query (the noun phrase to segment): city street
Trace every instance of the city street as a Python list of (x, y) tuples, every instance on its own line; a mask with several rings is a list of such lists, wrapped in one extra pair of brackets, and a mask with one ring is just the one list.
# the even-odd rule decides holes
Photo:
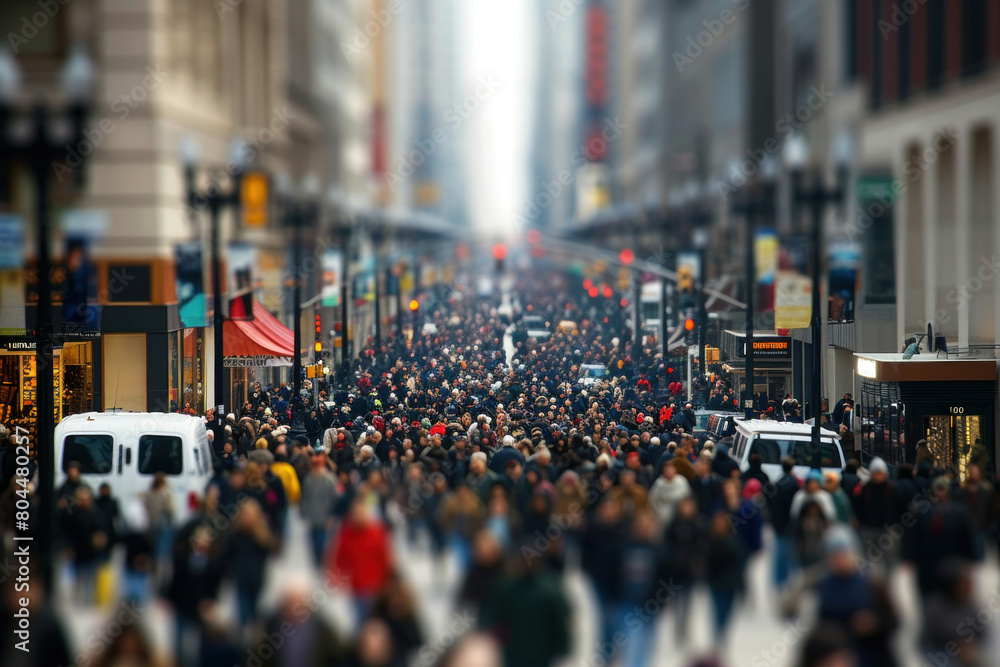
[[(809, 626), (809, 620), (782, 621), (777, 610), (778, 602), (769, 585), (770, 549), (756, 556), (750, 569), (751, 597), (738, 610), (724, 654), (732, 667), (790, 667), (795, 664), (796, 651)], [(459, 581), (454, 561), (448, 560), (443, 570), (437, 567), (425, 548), (410, 549), (398, 534), (395, 543), (406, 578), (418, 593), (422, 621), (429, 644), (451, 646), (454, 623), (454, 601)], [(710, 603), (705, 590), (698, 589), (692, 604), (689, 645), (680, 648), (674, 641), (674, 615), (669, 611), (656, 621), (656, 639), (650, 665), (688, 667), (692, 658), (711, 654), (714, 649), (708, 620)], [(565, 584), (572, 608), (573, 656), (562, 663), (568, 667), (600, 666), (609, 663), (601, 662), (606, 653), (598, 644), (592, 592), (578, 569), (568, 571)], [(273, 609), (291, 580), (322, 587), (322, 579), (309, 560), (304, 524), (294, 513), (290, 520), (286, 551), (270, 567), (262, 608)], [(918, 620), (913, 610), (918, 608), (912, 593), (913, 579), (907, 570), (898, 570), (893, 581), (893, 592), (904, 622), (897, 640), (904, 667), (938, 667), (929, 657), (917, 655), (912, 648)], [(67, 599), (65, 618), (76, 646), (87, 646), (101, 631), (107, 631), (107, 619), (117, 611), (117, 606), (103, 612), (73, 604)], [(138, 624), (154, 638), (157, 646), (166, 651), (171, 640), (172, 618), (166, 606), (155, 602), (138, 617)], [(329, 603), (319, 610), (344, 633), (350, 632), (352, 620), (348, 596), (333, 591)], [(996, 559), (979, 569), (976, 588), (983, 602), (1000, 593)], [(988, 655), (1000, 655), (1000, 632), (991, 629)], [(234, 602), (231, 595), (222, 601), (231, 617)]]
[(1000, 0), (103, 0), (1, 0), (0, 10), (0, 252), (0, 667), (1000, 667)]

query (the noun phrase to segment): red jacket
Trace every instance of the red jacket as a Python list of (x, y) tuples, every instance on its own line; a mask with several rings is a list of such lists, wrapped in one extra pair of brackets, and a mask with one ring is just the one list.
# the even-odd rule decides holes
[(336, 548), (331, 552), (329, 567), (332, 576), (336, 581), (349, 582), (351, 590), (355, 595), (374, 595), (380, 591), (389, 579), (393, 568), (388, 532), (381, 522), (371, 521), (362, 527), (348, 520), (343, 525), (337, 538)]

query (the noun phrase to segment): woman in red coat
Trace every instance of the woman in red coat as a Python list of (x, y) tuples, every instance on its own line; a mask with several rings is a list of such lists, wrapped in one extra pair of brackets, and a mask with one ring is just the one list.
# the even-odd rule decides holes
[(331, 553), (329, 566), (330, 576), (337, 587), (350, 587), (359, 626), (367, 618), (375, 599), (390, 579), (393, 571), (393, 561), (390, 535), (384, 524), (374, 516), (365, 494), (359, 493), (352, 501), (349, 513), (338, 534), (335, 548)]

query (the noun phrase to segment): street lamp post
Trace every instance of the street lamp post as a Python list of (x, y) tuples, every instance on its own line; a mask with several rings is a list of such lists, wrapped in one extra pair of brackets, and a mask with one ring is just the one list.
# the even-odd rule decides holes
[(293, 337), (292, 366), (293, 393), (291, 422), (292, 432), (298, 433), (304, 431), (304, 415), (301, 408), (302, 360), (301, 348), (302, 340), (301, 322), (302, 318), (302, 283), (305, 277), (303, 268), (302, 251), (303, 242), (302, 233), (305, 228), (314, 228), (318, 215), (318, 205), (316, 199), (320, 191), (319, 179), (314, 175), (309, 173), (303, 181), (301, 189), (303, 198), (297, 201), (293, 194), (290, 180), (284, 175), (278, 176), (278, 190), (281, 196), (284, 224), (293, 230)]
[[(54, 165), (65, 162), (67, 146), (76, 146), (84, 137), (84, 124), (94, 84), (94, 69), (84, 49), (74, 48), (62, 71), (62, 86), (68, 101), (68, 107), (60, 112), (38, 103), (26, 116), (31, 129), (24, 134), (12, 131), (19, 120), (16, 106), (20, 93), (20, 74), (15, 58), (6, 49), (0, 50), (0, 153), (5, 159), (0, 171), (5, 200), (8, 174), (7, 159), (16, 158), (28, 163), (35, 185), (36, 242), (38, 295), (35, 327), (36, 391), (35, 442), (26, 442), (35, 452), (39, 473), (40, 516), (37, 527), (42, 581), (46, 598), (51, 597), (55, 557), (54, 538), (55, 512), (54, 484), (55, 476), (54, 432), (55, 424), (54, 363), (55, 323), (52, 316), (52, 298), (50, 244), (50, 177)], [(60, 117), (69, 118), (68, 135), (57, 135), (52, 128)], [(78, 165), (74, 175), (76, 187), (83, 186), (83, 166)]]
[(822, 372), (821, 256), (823, 217), (827, 205), (833, 203), (841, 207), (846, 199), (847, 175), (847, 160), (844, 154), (838, 155), (837, 182), (831, 189), (825, 186), (822, 172), (818, 170), (813, 172), (810, 185), (805, 185), (804, 172), (809, 160), (809, 148), (803, 136), (797, 133), (790, 136), (784, 145), (784, 159), (791, 172), (793, 212), (793, 218), (800, 206), (808, 208), (811, 214), (812, 276), (812, 305), (811, 328), (812, 352), (811, 413), (813, 420), (811, 432), (812, 466), (818, 469), (821, 464)]
[[(775, 185), (777, 165), (772, 155), (767, 155), (760, 166), (760, 179), (749, 189), (740, 188), (740, 196), (733, 203), (732, 212), (746, 218), (745, 264), (746, 305), (745, 330), (745, 363), (746, 395), (742, 396), (746, 420), (754, 417), (754, 377), (755, 371), (753, 343), (754, 331), (754, 296), (756, 275), (755, 256), (755, 243), (756, 221), (758, 216), (773, 216), (775, 211), (774, 206)], [(734, 163), (729, 170), (730, 183), (734, 185), (745, 177)]]
[(214, 404), (217, 424), (221, 424), (225, 414), (224, 347), (223, 325), (224, 321), (221, 272), (220, 221), (222, 210), (230, 207), (239, 210), (242, 173), (246, 165), (247, 145), (237, 138), (231, 141), (229, 147), (229, 159), (226, 169), (230, 177), (229, 191), (223, 191), (220, 181), (222, 174), (221, 170), (215, 169), (212, 175), (213, 184), (207, 189), (199, 192), (196, 183), (196, 171), (198, 159), (198, 149), (192, 137), (185, 137), (181, 144), (181, 157), (184, 167), (187, 205), (193, 217), (200, 209), (208, 207), (210, 215), (210, 234), (211, 266), (213, 289)]

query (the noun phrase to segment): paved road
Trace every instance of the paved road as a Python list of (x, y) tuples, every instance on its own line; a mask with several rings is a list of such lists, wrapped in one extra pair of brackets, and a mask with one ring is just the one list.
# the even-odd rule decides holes
[[(750, 567), (751, 592), (748, 600), (737, 610), (728, 645), (722, 649), (727, 659), (725, 665), (754, 667), (791, 665), (802, 634), (801, 626), (782, 622), (776, 612), (777, 602), (767, 589), (768, 570), (765, 553), (754, 560)], [(409, 550), (397, 542), (397, 549), (408, 579), (419, 592), (425, 634), (431, 642), (446, 637), (455, 620), (451, 603), (458, 584), (458, 572), (449, 561), (442, 570), (436, 567), (424, 549)], [(679, 648), (674, 644), (673, 617), (669, 611), (657, 620), (653, 664), (671, 667), (686, 667), (694, 656), (703, 655), (715, 649), (711, 640), (709, 599), (702, 589), (694, 593), (688, 648)], [(602, 665), (602, 652), (597, 646), (593, 603), (586, 581), (578, 571), (572, 570), (566, 576), (566, 590), (571, 599), (574, 654), (565, 664), (576, 666)], [(319, 587), (320, 579), (308, 557), (304, 526), (295, 514), (289, 523), (288, 547), (270, 572), (263, 603), (266, 608), (272, 608), (291, 580), (310, 581)], [(893, 589), (904, 618), (904, 627), (899, 638), (906, 666), (923, 667), (934, 662), (918, 659), (912, 649), (916, 622), (911, 573), (900, 568), (894, 577)], [(64, 601), (65, 617), (77, 646), (92, 645), (101, 631), (107, 632), (110, 611), (86, 610)], [(171, 637), (171, 620), (165, 604), (157, 603), (141, 613), (141, 620), (158, 646), (166, 647)], [(350, 628), (351, 616), (348, 600), (335, 592), (320, 612), (345, 632)], [(978, 590), (983, 601), (1000, 590), (997, 564), (994, 560), (978, 571)], [(235, 608), (231, 593), (224, 592), (222, 603), (229, 611)], [(1000, 629), (995, 629), (991, 655), (1000, 657), (1000, 644), (995, 641)]]

